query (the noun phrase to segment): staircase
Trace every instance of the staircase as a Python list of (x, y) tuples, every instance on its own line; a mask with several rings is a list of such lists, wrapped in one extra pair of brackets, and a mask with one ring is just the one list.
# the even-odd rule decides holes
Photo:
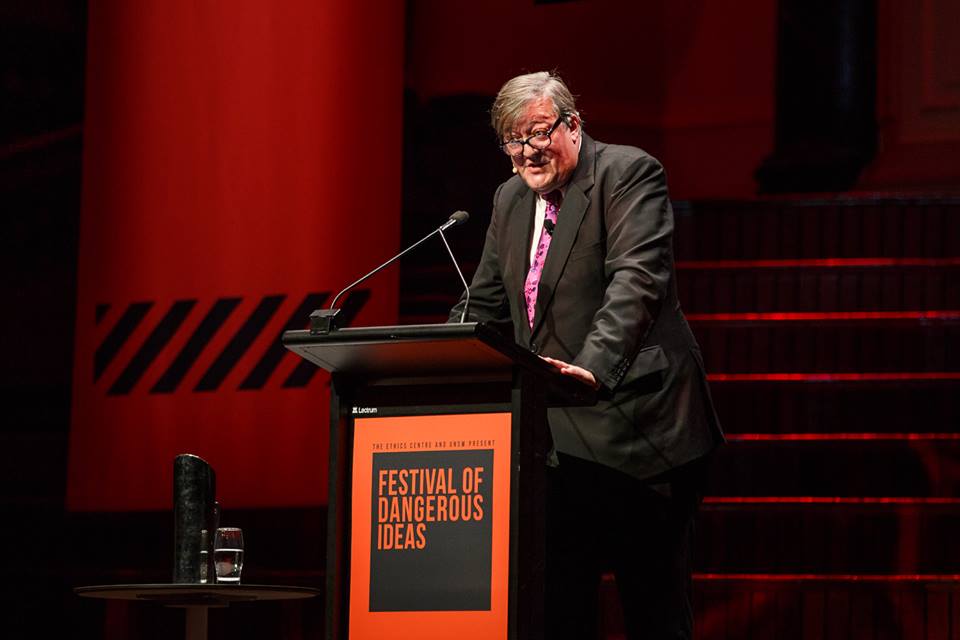
[[(781, 200), (677, 204), (675, 242), (680, 299), (704, 353), (715, 402), (730, 441), (715, 461), (700, 518), (695, 565), (697, 637), (708, 640), (752, 638), (896, 638), (924, 640), (960, 638), (960, 236), (960, 199), (853, 198), (812, 201)], [(449, 268), (438, 256), (436, 264), (405, 264), (401, 274), (401, 322), (441, 321), (457, 294)], [(611, 582), (604, 589), (607, 638), (622, 637)]]
[(704, 351), (716, 404), (731, 441), (717, 458), (703, 508), (696, 566), (698, 636), (702, 638), (956, 638), (960, 631), (960, 424), (960, 200), (852, 199), (814, 202), (777, 201), (742, 204), (701, 204), (682, 207), (677, 216), (678, 281), (681, 299)]

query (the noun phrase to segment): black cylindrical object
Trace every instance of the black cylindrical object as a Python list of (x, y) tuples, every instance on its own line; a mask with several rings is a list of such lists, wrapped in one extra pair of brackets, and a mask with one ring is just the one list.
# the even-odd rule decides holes
[(173, 583), (200, 583), (206, 575), (211, 583), (214, 575), (212, 546), (217, 523), (216, 483), (215, 474), (211, 466), (199, 457), (191, 454), (181, 454), (174, 459), (173, 497), (174, 525), (174, 548)]

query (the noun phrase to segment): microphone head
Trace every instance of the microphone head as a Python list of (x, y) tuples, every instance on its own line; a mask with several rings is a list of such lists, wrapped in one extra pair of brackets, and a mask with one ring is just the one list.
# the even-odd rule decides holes
[(549, 219), (544, 219), (543, 225), (549, 235), (553, 235), (555, 228), (555, 223)]
[(465, 223), (469, 218), (469, 214), (465, 211), (460, 210), (455, 212), (449, 217), (449, 221), (451, 221), (455, 224), (453, 226), (459, 225)]

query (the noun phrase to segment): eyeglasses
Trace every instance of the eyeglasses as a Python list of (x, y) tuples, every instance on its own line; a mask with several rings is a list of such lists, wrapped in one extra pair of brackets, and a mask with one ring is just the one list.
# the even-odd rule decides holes
[(563, 122), (565, 115), (561, 113), (553, 124), (546, 130), (533, 132), (530, 136), (525, 139), (514, 139), (501, 143), (499, 146), (502, 151), (509, 156), (514, 157), (522, 156), (525, 144), (536, 150), (543, 150), (550, 146), (551, 142), (551, 135), (559, 125)]

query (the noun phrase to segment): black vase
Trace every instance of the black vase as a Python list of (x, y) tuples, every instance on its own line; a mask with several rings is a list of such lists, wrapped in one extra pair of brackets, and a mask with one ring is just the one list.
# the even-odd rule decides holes
[(210, 465), (199, 457), (191, 454), (181, 454), (174, 459), (173, 492), (174, 534), (174, 548), (173, 583), (189, 583), (214, 582), (213, 543), (219, 517), (219, 506), (216, 501), (216, 480), (214, 471)]

